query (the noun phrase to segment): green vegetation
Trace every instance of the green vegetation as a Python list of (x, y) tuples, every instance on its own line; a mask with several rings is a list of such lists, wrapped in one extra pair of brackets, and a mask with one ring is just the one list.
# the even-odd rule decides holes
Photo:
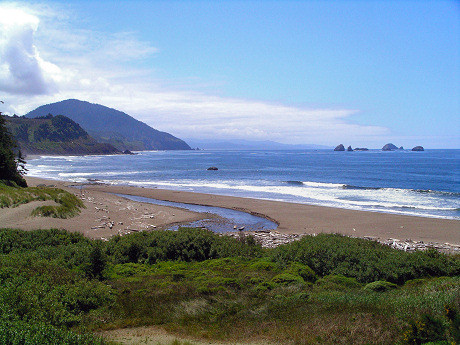
[(454, 264), (450, 258), (434, 250), (422, 251), (411, 253), (396, 250), (373, 241), (358, 240), (340, 235), (332, 236), (322, 234), (315, 237), (307, 236), (288, 246), (281, 246), (273, 250), (271, 256), (274, 262), (284, 263), (292, 261), (304, 264), (312, 268), (318, 276), (333, 275), (342, 275), (355, 278), (362, 283), (368, 283), (380, 280), (401, 284), (409, 280), (424, 277), (451, 276), (460, 274), (460, 269), (458, 262)]
[(46, 187), (35, 187), (21, 188), (8, 186), (0, 182), (0, 208), (9, 207), (13, 207), (33, 201), (38, 201), (53, 200), (60, 205), (53, 206), (55, 205), (41, 206), (36, 208), (32, 213), (32, 215), (39, 216), (44, 216), (58, 218), (66, 218), (74, 216), (80, 212), (80, 208), (85, 207), (82, 201), (74, 195), (61, 189)]
[(0, 182), (24, 187), (28, 185), (22, 176), (25, 172), (24, 161), (22, 157), (21, 151), (18, 151), (17, 155), (15, 155), (15, 150), (18, 146), (6, 127), (5, 117), (0, 113)]
[(49, 115), (32, 119), (21, 117), (3, 117), (8, 127), (12, 134), (16, 139), (23, 152), (27, 154), (39, 154), (43, 153), (52, 154), (106, 154), (119, 152), (119, 151), (109, 144), (99, 143), (94, 139), (75, 122), (67, 117), (61, 115), (55, 116), (48, 114)]
[[(29, 232), (7, 229), (0, 230), (0, 340), (9, 338), (12, 331), (17, 339), (30, 339), (27, 343), (104, 344), (103, 340), (87, 334), (96, 331), (148, 325), (159, 326), (175, 334), (192, 338), (236, 342), (261, 340), (272, 343), (287, 344), (420, 344), (428, 343), (449, 344), (460, 341), (460, 298), (459, 257), (433, 253), (403, 253), (372, 242), (335, 235), (323, 235), (309, 238), (274, 249), (263, 249), (252, 239), (242, 241), (214, 234), (205, 230), (183, 228), (176, 232), (162, 231), (138, 233), (122, 237), (117, 236), (106, 242), (90, 240), (81, 235), (60, 230), (41, 230)], [(340, 254), (327, 260), (325, 242)], [(390, 281), (383, 281), (390, 271), (400, 272)], [(358, 274), (360, 266), (377, 274)], [(379, 256), (388, 267), (384, 271), (374, 255)], [(352, 265), (357, 266), (349, 273), (337, 273)], [(358, 247), (364, 254), (357, 257)], [(304, 253), (293, 258), (295, 252)]]

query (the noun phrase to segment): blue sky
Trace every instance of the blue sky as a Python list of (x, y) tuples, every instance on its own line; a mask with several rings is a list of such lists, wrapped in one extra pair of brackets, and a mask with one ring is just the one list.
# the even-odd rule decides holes
[(0, 95), (5, 101), (8, 112), (22, 114), (39, 105), (69, 98), (77, 98), (120, 109), (156, 128), (183, 138), (198, 138), (274, 140), (281, 142), (380, 147), (389, 142), (408, 147), (420, 145), (430, 148), (460, 148), (460, 6), (458, 1), (348, 1), (96, 1), (0, 2)]

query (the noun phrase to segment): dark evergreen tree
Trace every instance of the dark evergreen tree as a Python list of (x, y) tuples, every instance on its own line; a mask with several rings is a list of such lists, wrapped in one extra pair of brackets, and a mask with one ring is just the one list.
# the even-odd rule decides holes
[(22, 175), (25, 173), (25, 162), (19, 150), (17, 159), (14, 152), (17, 147), (17, 145), (11, 134), (8, 132), (5, 119), (0, 112), (0, 180), (1, 180), (7, 183), (12, 183), (22, 187), (27, 187), (27, 184)]

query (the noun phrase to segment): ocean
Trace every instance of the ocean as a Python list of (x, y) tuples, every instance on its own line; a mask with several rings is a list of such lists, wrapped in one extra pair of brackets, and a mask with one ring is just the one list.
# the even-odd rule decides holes
[[(460, 150), (427, 150), (423, 152), (414, 152), (405, 150), (389, 151), (372, 150), (359, 152), (335, 152), (331, 150), (307, 150), (303, 151), (143, 151), (133, 155), (63, 156), (45, 156), (27, 161), (28, 176), (32, 176), (77, 182), (94, 181), (117, 184), (256, 198), (370, 211), (453, 219), (460, 219)], [(210, 166), (218, 167), (218, 171), (207, 171)]]

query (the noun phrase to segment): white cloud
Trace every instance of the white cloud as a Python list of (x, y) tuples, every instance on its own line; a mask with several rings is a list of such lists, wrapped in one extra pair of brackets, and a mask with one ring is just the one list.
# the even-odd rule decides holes
[(136, 66), (136, 62), (159, 52), (151, 43), (138, 40), (134, 33), (102, 33), (69, 26), (67, 17), (47, 7), (42, 7), (35, 11), (24, 7), (5, 6), (0, 4), (0, 91), (6, 92), (5, 100), (9, 105), (7, 111), (23, 114), (40, 105), (70, 98), (75, 98), (101, 104), (124, 111), (157, 129), (170, 132), (180, 137), (213, 138), (231, 138), (268, 139), (291, 143), (316, 143), (330, 144), (342, 141), (347, 142), (359, 138), (361, 142), (388, 134), (387, 128), (350, 124), (350, 117), (358, 111), (351, 109), (312, 109), (303, 107), (219, 96), (188, 86), (188, 90), (176, 87), (163, 87), (169, 82), (156, 80), (154, 70), (145, 70)]
[(53, 77), (60, 73), (59, 68), (55, 65), (42, 59), (34, 43), (34, 36), (39, 24), (39, 19), (34, 15), (30, 14), (19, 8), (7, 6), (2, 6), (0, 12), (0, 91), (3, 91), (14, 94), (20, 94), (33, 95), (50, 93), (55, 87)]

